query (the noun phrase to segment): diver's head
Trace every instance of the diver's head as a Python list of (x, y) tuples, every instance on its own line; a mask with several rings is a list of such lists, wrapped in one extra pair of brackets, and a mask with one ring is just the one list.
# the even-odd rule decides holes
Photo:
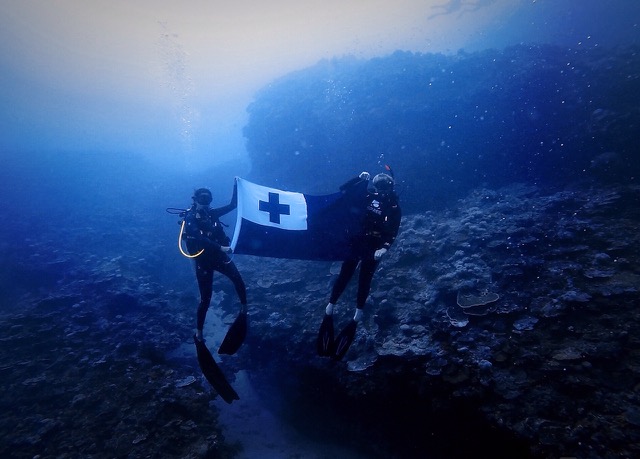
[(380, 194), (385, 195), (392, 193), (394, 188), (394, 179), (390, 175), (383, 173), (379, 173), (372, 179), (372, 184), (376, 192)]
[(210, 205), (212, 201), (212, 194), (210, 190), (206, 188), (200, 188), (195, 190), (194, 194), (192, 198), (195, 204), (202, 207), (206, 207)]

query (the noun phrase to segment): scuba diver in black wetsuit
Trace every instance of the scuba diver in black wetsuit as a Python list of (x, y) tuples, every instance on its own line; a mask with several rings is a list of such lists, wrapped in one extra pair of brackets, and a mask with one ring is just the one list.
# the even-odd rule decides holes
[(240, 313), (230, 328), (218, 351), (221, 354), (233, 354), (239, 349), (246, 335), (247, 323), (247, 301), (246, 288), (242, 278), (235, 264), (228, 256), (232, 251), (229, 238), (225, 233), (219, 218), (237, 207), (237, 190), (234, 186), (234, 192), (231, 202), (225, 206), (213, 209), (209, 207), (213, 196), (208, 188), (200, 188), (195, 191), (193, 197), (193, 205), (185, 212), (184, 219), (182, 237), (186, 244), (190, 257), (195, 259), (196, 274), (200, 295), (200, 301), (197, 311), (196, 333), (195, 338), (201, 342), (203, 341), (203, 327), (212, 296), (214, 271), (218, 271), (232, 281), (240, 301)]
[[(369, 183), (370, 173), (364, 172), (341, 187), (341, 191), (352, 196), (353, 207), (360, 215), (361, 226), (350, 239), (350, 254), (342, 264), (340, 272), (333, 286), (318, 337), (318, 355), (327, 356), (340, 361), (347, 351), (355, 336), (357, 323), (361, 320), (364, 307), (370, 291), (373, 276), (380, 259), (384, 256), (396, 238), (399, 229), (401, 214), (397, 196), (394, 190), (394, 180), (392, 176), (384, 173), (378, 174)], [(333, 322), (333, 314), (335, 305), (355, 272), (359, 263), (360, 267), (355, 315), (334, 341)]]

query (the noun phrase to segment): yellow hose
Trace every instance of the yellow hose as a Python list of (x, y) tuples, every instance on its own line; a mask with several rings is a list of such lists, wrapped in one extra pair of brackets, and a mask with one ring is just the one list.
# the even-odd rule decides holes
[(194, 258), (198, 256), (204, 252), (204, 249), (202, 249), (197, 253), (193, 255), (189, 255), (189, 254), (185, 252), (182, 246), (182, 236), (184, 228), (185, 222), (184, 220), (181, 225), (181, 227), (178, 240), (178, 246), (180, 251), (182, 255), (188, 258)]

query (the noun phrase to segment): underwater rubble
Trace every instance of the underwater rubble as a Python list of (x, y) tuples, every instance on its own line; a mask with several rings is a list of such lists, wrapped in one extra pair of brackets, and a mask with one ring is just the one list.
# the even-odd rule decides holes
[[(640, 451), (640, 340), (637, 308), (640, 285), (639, 186), (569, 187), (552, 190), (517, 184), (498, 189), (475, 189), (452, 209), (404, 216), (397, 241), (376, 274), (363, 322), (343, 363), (316, 357), (315, 340), (332, 282), (339, 270), (339, 263), (265, 259), (238, 255), (235, 260), (248, 286), (250, 330), (245, 344), (224, 370), (228, 376), (241, 369), (251, 372), (257, 391), (280, 391), (281, 413), (304, 432), (356, 444), (369, 457), (471, 457), (475, 452), (498, 457), (568, 457), (593, 458), (636, 457)], [(151, 238), (102, 246), (100, 254), (75, 253), (73, 233), (2, 247), (4, 264), (13, 263), (2, 279), (16, 291), (0, 313), (2, 330), (0, 452), (3, 457), (131, 457), (236, 457), (242, 446), (226, 442), (219, 424), (215, 395), (201, 375), (194, 356), (176, 357), (172, 352), (190, 342), (197, 294), (191, 271), (183, 265), (168, 274), (163, 257), (174, 250), (172, 236), (163, 246)], [(353, 313), (354, 281), (337, 305), (336, 326), (342, 327)], [(220, 281), (215, 286), (233, 298), (232, 286)], [(173, 281), (158, 278), (156, 269)]]
[[(299, 391), (309, 398), (337, 390), (355, 406), (377, 406), (381, 411), (390, 409), (383, 400), (400, 398), (406, 409), (400, 419), (380, 420), (414, 433), (413, 442), (435, 428), (425, 416), (407, 407), (439, 403), (451, 410), (451, 400), (466, 401), (493, 427), (525, 442), (530, 457), (636, 457), (640, 452), (640, 401), (637, 392), (640, 382), (640, 320), (637, 309), (640, 280), (639, 251), (640, 187), (570, 188), (543, 191), (535, 186), (517, 184), (496, 190), (475, 189), (452, 210), (405, 216), (397, 241), (376, 274), (364, 320), (343, 365), (326, 364), (312, 353), (314, 340), (338, 265), (260, 260), (259, 267), (249, 258), (238, 261), (248, 279), (260, 277), (263, 281), (252, 288), (253, 312), (248, 365), (269, 373), (264, 361), (281, 373), (305, 375), (312, 364), (316, 383), (306, 381), (314, 388), (288, 387), (289, 395)], [(353, 312), (354, 286), (342, 296), (335, 319), (345, 323)], [(386, 446), (400, 457), (412, 457), (416, 451), (399, 453), (397, 444)], [(447, 452), (465, 458), (464, 453), (454, 449)], [(394, 429), (387, 425), (378, 438)]]
[[(28, 240), (22, 248), (21, 257), (14, 260), (16, 286), (22, 293), (0, 312), (0, 325), (4, 331), (0, 340), (1, 395), (0, 456), (8, 458), (53, 458), (174, 457), (178, 458), (234, 457), (238, 447), (227, 444), (217, 422), (217, 411), (209, 404), (216, 396), (201, 375), (193, 352), (192, 358), (171, 358), (169, 352), (189, 341), (192, 331), (191, 311), (196, 298), (168, 290), (151, 280), (151, 276), (142, 274), (150, 261), (124, 254), (112, 257), (82, 256), (56, 247), (55, 239), (44, 241)], [(143, 243), (140, 250), (151, 250)]]

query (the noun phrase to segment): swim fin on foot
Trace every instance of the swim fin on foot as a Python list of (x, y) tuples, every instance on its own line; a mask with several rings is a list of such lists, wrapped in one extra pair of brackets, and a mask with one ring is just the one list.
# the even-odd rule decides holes
[(219, 348), (218, 353), (223, 354), (231, 355), (235, 354), (244, 342), (247, 332), (248, 324), (247, 313), (241, 311), (230, 327), (224, 339)]
[(194, 337), (194, 342), (196, 346), (197, 356), (199, 365), (205, 377), (216, 391), (226, 403), (231, 403), (235, 400), (239, 400), (239, 396), (226, 379), (222, 371), (215, 361), (212, 355), (204, 343), (195, 336)]
[(319, 356), (330, 356), (333, 354), (334, 340), (334, 332), (333, 315), (325, 314), (322, 322), (320, 327), (317, 339), (317, 352)]
[(352, 343), (355, 337), (357, 325), (357, 322), (353, 320), (350, 320), (346, 327), (340, 332), (335, 340), (334, 347), (334, 352), (331, 359), (338, 361), (342, 359), (348, 350)]

